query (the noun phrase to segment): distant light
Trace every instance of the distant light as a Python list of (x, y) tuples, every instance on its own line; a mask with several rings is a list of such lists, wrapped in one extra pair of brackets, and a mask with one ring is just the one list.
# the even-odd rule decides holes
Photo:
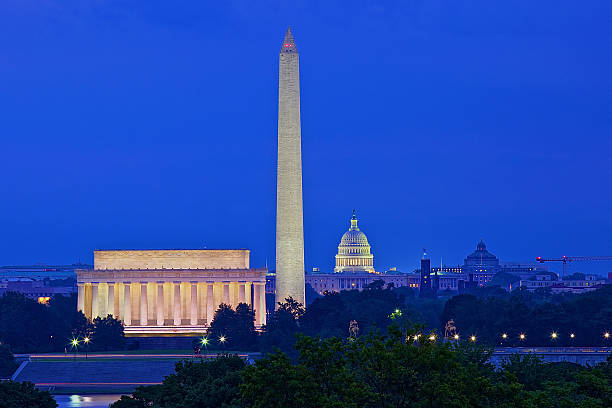
[(78, 346), (79, 342), (77, 339), (72, 339), (71, 342), (72, 346), (74, 347)]
[(459, 340), (459, 335), (457, 334), (455, 334), (454, 337), (455, 340)]
[(501, 337), (504, 339), (508, 339), (506, 338), (508, 337), (506, 333), (503, 333)]
[(85, 343), (87, 343), (91, 340), (87, 337), (86, 337), (83, 339)]
[(470, 337), (470, 341), (474, 342), (476, 341), (476, 337), (477, 336), (473, 335), (471, 336)]
[(519, 335), (519, 339), (521, 340), (525, 340), (526, 336), (526, 335), (522, 333)]
[(435, 341), (436, 340), (436, 336), (432, 334), (432, 335), (429, 336), (429, 340), (431, 341)]
[(209, 342), (207, 338), (206, 337), (202, 338), (201, 343), (201, 344), (205, 346), (208, 345), (208, 341)]
[(556, 339), (558, 336), (556, 332), (552, 332), (551, 334), (551, 338), (554, 339)]
[(609, 332), (605, 332), (604, 334), (604, 338), (608, 339), (610, 337), (610, 333)]
[(572, 332), (570, 335), (570, 339), (571, 337), (573, 339), (575, 336), (574, 332), (573, 334)]
[(224, 336), (220, 336), (219, 340), (222, 344), (223, 343), (226, 341), (226, 337)]
[(289, 47), (292, 45), (290, 44), (284, 44), (285, 47)]

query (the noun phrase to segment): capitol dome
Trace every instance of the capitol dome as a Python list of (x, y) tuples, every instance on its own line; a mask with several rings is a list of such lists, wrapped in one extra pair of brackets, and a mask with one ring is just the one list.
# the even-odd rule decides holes
[(351, 219), (351, 224), (349, 230), (343, 234), (338, 249), (338, 253), (335, 258), (337, 262), (333, 271), (337, 273), (344, 272), (365, 272), (367, 273), (374, 272), (373, 263), (373, 256), (370, 252), (370, 247), (366, 235), (358, 228), (355, 211), (353, 211), (353, 215)]

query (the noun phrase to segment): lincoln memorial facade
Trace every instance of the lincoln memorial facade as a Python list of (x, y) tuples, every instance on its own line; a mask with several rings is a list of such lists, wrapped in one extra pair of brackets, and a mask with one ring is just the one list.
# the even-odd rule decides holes
[(222, 302), (233, 307), (244, 302), (254, 309), (256, 327), (264, 326), (266, 315), (265, 294), (266, 268), (255, 269), (249, 268), (249, 250), (94, 250), (94, 269), (80, 269), (76, 271), (78, 288), (78, 308), (90, 319), (111, 314), (124, 322), (126, 335), (151, 334), (185, 334), (200, 333), (210, 325), (216, 310)]

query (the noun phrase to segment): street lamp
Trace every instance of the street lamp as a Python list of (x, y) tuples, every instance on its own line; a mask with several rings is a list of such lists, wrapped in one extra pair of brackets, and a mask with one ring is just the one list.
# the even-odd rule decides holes
[(552, 332), (551, 335), (552, 340), (556, 340), (558, 336), (559, 335), (555, 332)]
[(470, 336), (470, 340), (471, 342), (475, 342), (476, 341), (476, 337), (477, 336), (474, 335)]
[(571, 333), (570, 336), (571, 339), (574, 339), (575, 338), (575, 334), (573, 333)]
[(610, 334), (609, 332), (605, 332), (603, 336), (605, 339), (609, 339), (610, 338)]
[(85, 348), (86, 360), (87, 358), (88, 347), (89, 345), (90, 339), (89, 337), (85, 337), (83, 340), (85, 344)]
[(453, 337), (457, 342), (459, 339), (460, 338), (458, 334), (455, 334)]
[(71, 345), (74, 350), (74, 360), (76, 360), (76, 355), (78, 350), (79, 340), (75, 338), (73, 338), (70, 343), (71, 343)]
[(519, 336), (519, 339), (522, 341), (524, 341), (526, 337), (527, 336), (523, 333), (522, 332)]
[(223, 335), (222, 334), (219, 338), (219, 342), (222, 344), (225, 344), (226, 340), (227, 340), (225, 336)]

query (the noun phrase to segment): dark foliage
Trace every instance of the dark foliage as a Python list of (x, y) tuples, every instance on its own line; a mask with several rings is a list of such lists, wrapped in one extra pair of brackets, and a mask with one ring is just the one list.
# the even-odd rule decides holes
[(124, 345), (123, 327), (120, 321), (111, 317), (103, 318), (90, 323), (81, 312), (76, 310), (76, 297), (55, 296), (47, 307), (18, 293), (9, 292), (0, 297), (0, 343), (10, 345), (12, 351), (19, 353), (61, 351), (68, 347), (70, 339), (76, 338), (81, 340), (86, 337), (93, 338), (90, 347), (94, 350), (122, 349)]
[[(499, 293), (493, 297), (490, 292), (458, 295), (448, 300), (441, 315), (439, 324), (443, 326), (448, 320), (453, 319), (458, 330), (463, 333), (475, 333), (481, 341), (491, 344), (514, 346), (586, 346), (609, 345), (603, 334), (606, 330), (610, 330), (612, 319), (612, 285), (607, 285), (598, 290), (580, 295), (553, 295), (545, 291), (533, 293), (525, 291), (517, 291), (510, 293)], [(500, 336), (506, 332), (509, 339), (503, 340)], [(521, 341), (519, 337), (520, 332), (525, 334), (525, 339)], [(553, 332), (558, 334), (556, 338), (550, 337)], [(574, 338), (569, 337), (574, 332)]]
[(0, 345), (0, 378), (8, 378), (14, 373), (18, 366), (16, 362), (12, 353), (7, 345)]
[(239, 386), (241, 382), (241, 374), (245, 364), (243, 360), (236, 356), (223, 355), (209, 361), (186, 361), (177, 363), (175, 368), (176, 373), (165, 378), (162, 385), (141, 387), (137, 388), (132, 397), (123, 396), (120, 400), (111, 405), (112, 408), (141, 408), (153, 406), (163, 408), (236, 408), (241, 407), (240, 400)]
[(0, 408), (56, 408), (57, 404), (51, 395), (46, 391), (38, 391), (31, 382), (22, 382), (4, 381), (0, 383)]
[[(230, 306), (225, 304), (221, 304), (215, 313), (213, 320), (207, 334), (211, 347), (217, 347), (235, 350), (252, 350), (256, 348), (256, 337), (254, 323), (255, 315), (253, 310), (245, 303), (240, 303), (235, 310)], [(223, 343), (218, 340), (223, 337), (226, 341)]]

